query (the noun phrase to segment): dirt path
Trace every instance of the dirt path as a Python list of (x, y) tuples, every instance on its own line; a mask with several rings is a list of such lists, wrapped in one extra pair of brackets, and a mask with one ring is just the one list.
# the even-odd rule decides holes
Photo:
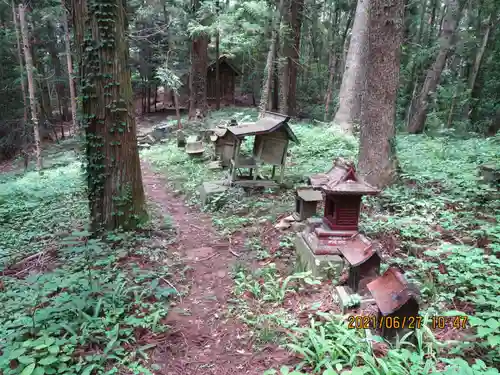
[[(261, 374), (270, 367), (278, 366), (286, 360), (287, 354), (278, 348), (269, 346), (252, 354), (250, 331), (233, 319), (227, 317), (228, 313), (227, 302), (231, 297), (232, 282), (230, 273), (236, 258), (229, 250), (229, 242), (218, 236), (212, 227), (210, 217), (187, 207), (181, 197), (176, 196), (170, 191), (164, 178), (153, 171), (150, 165), (142, 161), (143, 181), (148, 199), (156, 203), (163, 213), (172, 217), (177, 228), (177, 238), (174, 247), (191, 271), (187, 274), (191, 286), (189, 294), (170, 311), (167, 320), (172, 332), (165, 344), (155, 352), (155, 363), (163, 365), (162, 374), (168, 375), (225, 374)], [(238, 252), (244, 241), (240, 238), (232, 240), (234, 252)]]

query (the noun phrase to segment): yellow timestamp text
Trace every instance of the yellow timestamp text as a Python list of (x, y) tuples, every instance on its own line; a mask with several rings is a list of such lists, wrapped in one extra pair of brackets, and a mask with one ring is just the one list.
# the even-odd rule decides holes
[(352, 315), (348, 317), (348, 329), (417, 329), (421, 328), (423, 318), (420, 316), (393, 316), (361, 315)]
[(468, 328), (468, 316), (433, 316), (430, 321), (432, 329), (451, 329), (460, 330)]

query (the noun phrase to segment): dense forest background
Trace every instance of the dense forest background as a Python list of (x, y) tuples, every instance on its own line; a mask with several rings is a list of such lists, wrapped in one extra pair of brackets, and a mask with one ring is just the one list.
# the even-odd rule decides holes
[[(219, 56), (227, 55), (241, 71), (236, 83), (238, 104), (259, 104), (262, 96), (269, 97), (270, 108), (293, 116), (306, 117), (329, 122), (337, 115), (337, 122), (356, 122), (359, 115), (359, 67), (363, 70), (366, 48), (366, 4), (352, 1), (299, 1), (284, 0), (280, 5), (263, 1), (192, 1), (131, 1), (127, 3), (132, 80), (136, 97), (145, 96), (148, 103), (163, 100), (155, 90), (166, 85), (184, 87), (185, 91), (191, 92), (191, 103), (206, 114), (206, 79), (201, 75), (194, 79), (190, 90), (186, 77), (204, 69)], [(496, 36), (498, 21), (498, 6), (492, 1), (474, 1), (446, 2), (430, 0), (406, 2), (396, 120), (397, 130), (416, 133), (446, 131), (460, 136), (470, 131), (493, 136), (498, 128), (498, 63), (495, 57), (499, 48)], [(74, 29), (71, 6), (57, 1), (41, 1), (28, 4), (26, 15), (30, 49), (33, 57), (35, 93), (39, 107), (42, 136), (46, 137), (63, 120), (72, 120), (66, 56), (64, 18), (69, 19), (69, 33)], [(1, 37), (1, 153), (4, 158), (13, 155), (21, 143), (21, 121), (25, 106), (21, 84), (26, 78), (26, 69), (20, 70), (17, 41), (20, 31), (19, 21), (14, 23), (12, 4), (3, 2), (0, 6), (2, 24)], [(274, 62), (268, 92), (263, 94), (262, 85), (268, 75), (266, 64), (270, 56)], [(339, 109), (339, 98), (347, 98)], [(150, 111), (143, 103), (141, 110)]]
[[(499, 148), (500, 110), (500, 3), (490, 0), (116, 0), (2, 0), (0, 10), (0, 375), (204, 374), (357, 375), (498, 375), (500, 250)], [(363, 329), (348, 329), (344, 311), (375, 314), (378, 307), (355, 294), (342, 302), (331, 295), (335, 287), (347, 284), (349, 267), (323, 279), (297, 268), (296, 239), (306, 224), (287, 220), (296, 205), (296, 191), (314, 174), (327, 172), (338, 158), (349, 160), (349, 175), (356, 173), (382, 192), (376, 197), (368, 197), (352, 217), (361, 218), (360, 231), (379, 245), (383, 271), (396, 266), (418, 293), (420, 327), (392, 342)], [(206, 182), (227, 180), (227, 170), (213, 162), (217, 153), (206, 139), (207, 130), (228, 125), (231, 119), (243, 124), (264, 117), (267, 110), (291, 117), (289, 125), (296, 137), (280, 156), (284, 183), (260, 190), (226, 186), (209, 203), (200, 199)], [(182, 145), (187, 135), (203, 149), (193, 158)], [(250, 156), (252, 147), (247, 136), (240, 148)], [(315, 216), (323, 216), (324, 203), (319, 200)]]

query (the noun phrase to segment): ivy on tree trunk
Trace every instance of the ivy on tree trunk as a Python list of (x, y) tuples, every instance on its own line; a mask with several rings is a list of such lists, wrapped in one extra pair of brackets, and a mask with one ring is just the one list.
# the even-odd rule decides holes
[(129, 46), (125, 35), (127, 27), (125, 0), (73, 0), (73, 20), (75, 27), (75, 43), (78, 47), (81, 105), (80, 110), (85, 131), (85, 140), (87, 164), (88, 193), (91, 217), (91, 228), (93, 232), (122, 228), (133, 229), (145, 216), (145, 197), (143, 188), (137, 143), (129, 60)]

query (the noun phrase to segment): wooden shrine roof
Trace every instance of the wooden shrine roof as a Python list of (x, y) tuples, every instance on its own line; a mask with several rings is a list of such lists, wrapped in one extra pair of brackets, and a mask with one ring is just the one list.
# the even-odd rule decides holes
[(394, 267), (391, 267), (381, 276), (366, 285), (372, 295), (381, 313), (385, 316), (393, 313), (398, 310), (411, 299), (416, 300), (417, 296), (411, 289), (409, 284), (402, 273)]
[(299, 197), (303, 200), (307, 202), (315, 202), (322, 201), (323, 199), (322, 193), (318, 191), (308, 187), (306, 188), (297, 188), (296, 192)]
[[(380, 257), (377, 251), (377, 247), (373, 245), (371, 241), (359, 233), (354, 237), (358, 237), (359, 241), (356, 242), (356, 243), (360, 242), (358, 246), (353, 246), (339, 247), (339, 249), (343, 256), (344, 256), (351, 266), (356, 267), (364, 263), (374, 256)], [(359, 246), (360, 244), (362, 247)]]
[[(228, 56), (223, 55), (219, 57), (219, 64), (225, 63), (226, 64), (233, 70), (236, 76), (240, 76), (242, 73), (231, 61)], [(215, 60), (210, 62), (207, 68), (207, 70), (215, 70), (216, 68), (216, 60), (217, 62), (216, 58)]]
[(339, 158), (334, 161), (333, 167), (327, 172), (314, 175), (309, 178), (310, 183), (314, 189), (321, 189), (331, 193), (344, 194), (369, 195), (377, 195), (381, 191), (364, 181), (361, 177), (357, 175), (353, 162), (348, 162), (341, 158)]
[(264, 117), (253, 123), (242, 124), (228, 128), (231, 133), (238, 137), (250, 136), (254, 135), (272, 133), (283, 127), (286, 132), (289, 139), (296, 143), (300, 143), (288, 124), (291, 117), (271, 112), (266, 112)]

